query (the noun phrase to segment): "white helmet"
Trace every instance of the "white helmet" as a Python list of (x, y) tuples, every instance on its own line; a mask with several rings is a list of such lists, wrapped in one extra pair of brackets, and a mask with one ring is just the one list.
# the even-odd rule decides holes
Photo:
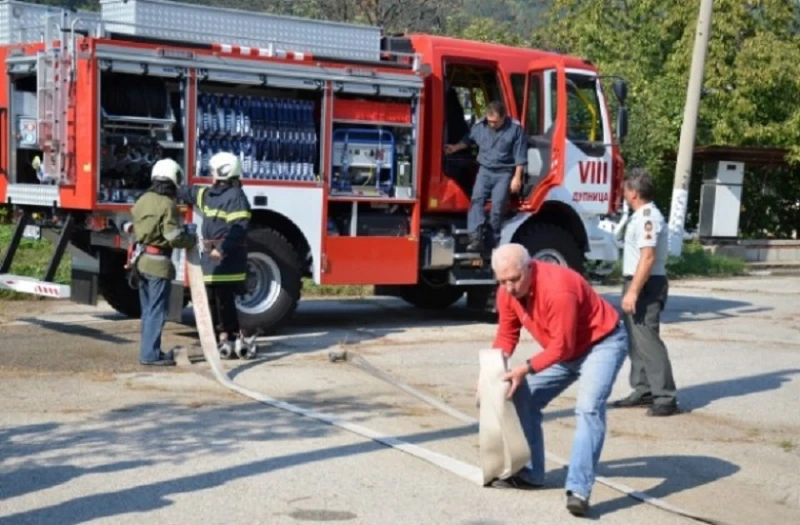
[(212, 156), (209, 163), (214, 181), (224, 181), (236, 178), (240, 178), (242, 174), (242, 170), (241, 163), (237, 155), (227, 152), (221, 152)]
[(151, 180), (163, 180), (172, 182), (175, 186), (179, 186), (182, 172), (181, 166), (174, 160), (170, 158), (165, 158), (158, 161), (153, 165), (151, 173)]

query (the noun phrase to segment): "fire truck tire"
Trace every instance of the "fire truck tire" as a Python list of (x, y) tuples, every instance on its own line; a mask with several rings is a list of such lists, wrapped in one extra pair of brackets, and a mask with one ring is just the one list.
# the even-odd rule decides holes
[(464, 291), (449, 284), (447, 275), (443, 272), (439, 273), (430, 273), (421, 275), (418, 284), (404, 288), (400, 295), (404, 301), (418, 308), (430, 310), (439, 310), (447, 308), (451, 306), (459, 300), (463, 295)]
[(102, 294), (107, 303), (117, 312), (132, 319), (139, 319), (141, 316), (141, 308), (138, 290), (131, 288), (128, 284), (127, 280), (124, 275), (109, 275), (100, 275), (100, 286)]
[(302, 286), (300, 266), (300, 259), (294, 247), (282, 234), (271, 228), (265, 227), (251, 230), (248, 234), (248, 275), (246, 283), (247, 293), (237, 298), (240, 326), (246, 333), (267, 335), (276, 331), (290, 319), (296, 309), (300, 296)]
[(520, 235), (518, 242), (527, 248), (532, 258), (569, 267), (583, 274), (584, 257), (579, 243), (571, 233), (561, 227), (551, 224), (542, 223), (528, 226)]

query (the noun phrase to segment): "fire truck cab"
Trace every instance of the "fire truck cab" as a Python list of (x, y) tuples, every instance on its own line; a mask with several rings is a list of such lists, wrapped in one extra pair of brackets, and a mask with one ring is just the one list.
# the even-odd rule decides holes
[[(1, 2), (0, 60), (5, 66), (0, 88), (0, 203), (12, 208), (17, 221), (12, 240), (0, 262), (0, 287), (94, 305), (101, 294), (114, 309), (134, 318), (140, 315), (137, 291), (128, 286), (123, 269), (129, 238), (120, 230), (134, 201), (148, 188), (151, 165), (160, 158), (171, 157), (184, 166), (186, 184), (209, 185), (207, 159), (219, 150), (239, 154), (244, 170), (242, 184), (252, 207), (247, 290), (238, 303), (243, 326), (268, 334), (289, 320), (300, 298), (303, 277), (320, 284), (375, 284), (377, 294), (398, 296), (421, 308), (449, 307), (466, 294), (469, 306), (490, 309), (495, 285), (487, 253), (466, 253), (466, 217), (477, 169), (474, 150), (445, 156), (445, 145), (458, 142), (482, 115), (487, 102), (500, 99), (525, 130), (529, 141), (525, 186), (506, 208), (501, 242), (521, 242), (535, 257), (598, 273), (618, 259), (614, 223), (620, 211), (623, 165), (598, 70), (587, 60), (553, 53), (428, 35), (384, 36), (377, 27), (307, 20), (154, 0), (100, 0), (100, 12), (77, 12), (7, 0)], [(20, 239), (43, 236), (55, 242), (53, 259), (41, 278), (22, 277), (9, 272)], [(178, 319), (188, 300), (184, 252), (172, 254), (177, 269), (170, 318)], [(616, 133), (623, 138), (627, 127), (624, 80), (613, 85), (618, 107)], [(68, 250), (72, 258), (70, 283), (53, 282), (60, 261)], [(186, 222), (201, 223), (203, 214), (184, 206)]]

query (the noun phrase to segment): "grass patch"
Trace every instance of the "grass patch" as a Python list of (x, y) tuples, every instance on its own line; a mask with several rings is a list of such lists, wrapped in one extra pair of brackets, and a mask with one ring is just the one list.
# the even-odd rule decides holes
[[(717, 277), (742, 275), (746, 268), (746, 263), (739, 259), (708, 253), (699, 242), (685, 243), (681, 257), (671, 257), (667, 265), (668, 278), (675, 279), (694, 277)], [(17, 252), (11, 272), (19, 275), (42, 278), (53, 251), (53, 245), (48, 240), (34, 241), (23, 239)], [(374, 287), (370, 285), (350, 285), (336, 286), (315, 284), (309, 279), (303, 279), (303, 297), (367, 297), (373, 295)], [(55, 282), (62, 284), (68, 284), (71, 268), (69, 255), (65, 254), (57, 272)], [(9, 243), (13, 229), (12, 225), (0, 225), (0, 251), (4, 252)], [(0, 290), (0, 300), (30, 299), (36, 296), (14, 292), (7, 290)], [(618, 281), (621, 277), (621, 262), (618, 262), (607, 281)]]
[(732, 257), (710, 253), (698, 242), (691, 242), (684, 245), (680, 258), (671, 257), (667, 265), (668, 276), (672, 278), (693, 277), (715, 277), (743, 275), (747, 266), (744, 260)]
[[(726, 277), (744, 275), (747, 267), (745, 260), (732, 257), (710, 253), (698, 242), (693, 241), (684, 244), (680, 257), (670, 256), (667, 263), (667, 275), (669, 279), (676, 279), (696, 277)], [(622, 274), (621, 270), (622, 264), (621, 258), (615, 265), (614, 269), (607, 279), (611, 281), (621, 281)]]
[[(10, 270), (12, 274), (42, 279), (54, 249), (52, 243), (44, 239), (37, 241), (22, 239)], [(54, 281), (59, 284), (69, 284), (71, 269), (71, 256), (65, 254), (57, 271)], [(13, 231), (13, 225), (0, 225), (0, 253), (5, 254), (6, 249), (10, 243)], [(5, 289), (0, 289), (0, 299), (5, 300), (34, 299), (34, 295), (20, 293)]]
[(311, 279), (305, 278), (303, 282), (302, 296), (305, 297), (368, 297), (374, 295), (374, 286), (370, 285), (342, 285), (338, 286), (328, 285), (317, 285)]

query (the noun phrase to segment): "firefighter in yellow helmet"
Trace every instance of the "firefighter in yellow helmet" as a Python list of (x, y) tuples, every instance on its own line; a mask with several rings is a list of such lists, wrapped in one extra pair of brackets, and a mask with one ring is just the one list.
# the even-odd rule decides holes
[(132, 209), (133, 223), (123, 224), (123, 229), (129, 233), (132, 229), (136, 242), (132, 247), (128, 267), (136, 278), (134, 286), (138, 286), (141, 306), (140, 364), (155, 366), (175, 366), (173, 352), (163, 352), (161, 346), (161, 336), (170, 300), (171, 282), (175, 277), (176, 271), (171, 259), (173, 249), (186, 249), (194, 247), (198, 238), (182, 225), (176, 203), (177, 193), (181, 177), (181, 167), (174, 160), (167, 158), (158, 161), (153, 165), (151, 173), (151, 187), (137, 200)]
[(193, 205), (195, 211), (202, 216), (201, 234), (203, 251), (202, 264), (209, 300), (209, 304), (218, 340), (220, 356), (225, 359), (236, 357), (251, 359), (256, 356), (257, 350), (252, 338), (246, 340), (240, 330), (236, 297), (245, 293), (244, 285), (247, 273), (247, 257), (246, 236), (251, 216), (250, 206), (241, 184), (242, 167), (239, 158), (232, 153), (220, 152), (211, 157), (209, 163), (214, 183), (209, 187), (196, 186), (181, 191), (180, 198)]

